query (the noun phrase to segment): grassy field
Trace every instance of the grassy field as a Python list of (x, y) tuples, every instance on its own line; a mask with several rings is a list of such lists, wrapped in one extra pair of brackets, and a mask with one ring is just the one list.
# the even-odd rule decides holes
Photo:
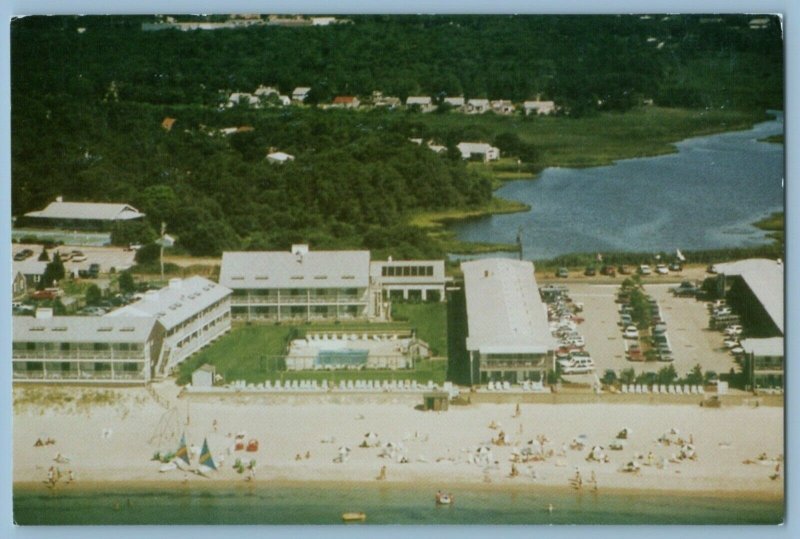
[(352, 379), (400, 380), (409, 379), (426, 382), (430, 379), (438, 383), (444, 381), (446, 370), (446, 360), (419, 361), (413, 370), (389, 371), (383, 370), (335, 371), (312, 371), (288, 372), (282, 369), (287, 343), (292, 338), (302, 336), (307, 330), (322, 331), (366, 331), (399, 330), (417, 327), (420, 337), (442, 354), (446, 354), (446, 338), (445, 303), (405, 304), (400, 311), (408, 320), (386, 323), (316, 323), (300, 325), (235, 325), (230, 332), (212, 345), (181, 364), (176, 383), (183, 385), (191, 381), (191, 373), (204, 363), (213, 364), (226, 381), (244, 380), (250, 383), (258, 383), (267, 380), (290, 380), (294, 379), (334, 381)]
[(447, 305), (443, 302), (419, 303), (407, 303), (393, 302), (392, 307), (392, 317), (396, 320), (406, 321), (409, 325), (417, 330), (417, 336), (428, 343), (434, 356), (447, 356)]
[(761, 142), (766, 142), (773, 143), (784, 144), (784, 137), (783, 133), (778, 135), (772, 135), (758, 140)]

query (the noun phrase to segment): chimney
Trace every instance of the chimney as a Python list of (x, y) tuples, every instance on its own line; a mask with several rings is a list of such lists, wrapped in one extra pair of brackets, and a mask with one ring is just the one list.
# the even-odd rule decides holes
[(173, 290), (177, 290), (182, 288), (182, 279), (178, 278), (171, 278), (169, 281), (169, 289)]
[(43, 320), (48, 319), (53, 319), (53, 308), (46, 308), (40, 307), (35, 312), (35, 318)]
[(156, 290), (148, 290), (145, 294), (145, 301), (151, 302), (155, 302), (159, 300), (159, 292)]

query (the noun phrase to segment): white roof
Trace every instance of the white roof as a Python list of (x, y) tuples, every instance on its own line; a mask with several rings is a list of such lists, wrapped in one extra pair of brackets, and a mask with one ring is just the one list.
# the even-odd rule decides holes
[(28, 259), (30, 260), (18, 261), (13, 262), (13, 273), (20, 272), (24, 275), (43, 275), (48, 262)]
[(293, 95), (303, 95), (308, 93), (312, 89), (309, 87), (296, 87), (293, 91)]
[(144, 318), (127, 316), (115, 318), (84, 316), (57, 316), (43, 320), (28, 316), (13, 316), (13, 338), (15, 342), (141, 342), (148, 340), (156, 320), (153, 316)]
[(432, 101), (431, 102), (431, 97), (427, 96), (409, 96), (406, 101), (406, 105), (430, 105)]
[(457, 145), (457, 147), (461, 152), (463, 154), (484, 154), (488, 153), (494, 149), (489, 143), (462, 142)]
[(155, 317), (168, 330), (174, 327), (232, 293), (230, 289), (199, 276), (194, 276), (187, 279), (171, 281), (170, 285), (157, 291), (136, 302), (106, 314), (103, 318), (126, 317)]
[(554, 101), (542, 101), (534, 100), (532, 101), (525, 101), (522, 105), (526, 108), (534, 108), (545, 107), (554, 105)]
[(746, 353), (762, 357), (769, 356), (774, 356), (784, 357), (784, 341), (783, 337), (774, 337), (772, 338), (764, 338), (758, 339), (754, 338), (742, 340), (740, 344)]
[(444, 98), (444, 102), (454, 106), (463, 106), (465, 101), (463, 96), (461, 97), (448, 97)]
[(739, 261), (714, 265), (714, 270), (727, 276), (738, 276), (742, 278), (764, 308), (778, 329), (783, 333), (784, 329), (784, 271), (783, 264), (775, 260), (763, 259), (748, 259)]
[(545, 307), (540, 298), (534, 276), (534, 267), (531, 262), (506, 259), (481, 259), (460, 264), (464, 275), (468, 322), (467, 350), (478, 350), (482, 353), (545, 353), (555, 349), (555, 343), (550, 333)]
[(366, 288), (369, 282), (369, 267), (370, 255), (369, 251), (311, 251), (300, 255), (285, 251), (267, 251), (263, 252), (223, 252), (219, 283), (233, 289), (323, 288)]
[(267, 158), (273, 160), (278, 161), (282, 161), (293, 160), (296, 158), (289, 154), (282, 152), (275, 152), (267, 155)]
[(488, 106), (489, 104), (489, 100), (487, 99), (468, 99), (468, 104), (475, 106)]
[(119, 203), (68, 202), (51, 202), (44, 210), (25, 213), (26, 217), (61, 219), (105, 220), (109, 221), (134, 219), (142, 217), (146, 214), (141, 213), (130, 205)]

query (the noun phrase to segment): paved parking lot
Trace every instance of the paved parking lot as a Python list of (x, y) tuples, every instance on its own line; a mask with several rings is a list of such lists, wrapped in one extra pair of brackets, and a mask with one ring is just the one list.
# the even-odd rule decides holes
[[(657, 299), (667, 326), (667, 334), (676, 360), (672, 363), (679, 375), (684, 375), (699, 363), (704, 371), (728, 372), (735, 365), (733, 358), (723, 347), (721, 333), (708, 329), (708, 315), (706, 304), (691, 298), (675, 298), (669, 292), (670, 284), (652, 284), (645, 286), (645, 292)], [(573, 300), (584, 304), (584, 322), (578, 326), (578, 331), (584, 336), (587, 350), (595, 361), (597, 375), (601, 376), (606, 369), (620, 370), (633, 367), (637, 373), (645, 371), (657, 371), (668, 364), (658, 361), (632, 362), (625, 360), (625, 347), (619, 322), (618, 305), (614, 300), (618, 285), (568, 284), (569, 294)]]
[[(76, 272), (81, 269), (88, 269), (90, 264), (95, 263), (100, 264), (100, 271), (104, 273), (109, 272), (112, 267), (117, 271), (123, 270), (131, 267), (134, 263), (135, 251), (126, 251), (120, 247), (100, 247), (62, 245), (47, 251), (51, 256), (57, 250), (63, 253), (75, 250), (80, 250), (88, 259), (82, 262), (75, 262), (69, 261), (65, 263), (65, 269), (69, 272)], [(35, 254), (28, 259), (36, 260), (41, 252), (43, 246), (34, 244), (12, 244), (12, 256), (18, 252), (26, 248), (31, 249)]]

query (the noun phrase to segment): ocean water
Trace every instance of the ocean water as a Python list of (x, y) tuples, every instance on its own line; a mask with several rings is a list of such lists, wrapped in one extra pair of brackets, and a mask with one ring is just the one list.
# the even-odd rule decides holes
[(653, 157), (622, 160), (610, 166), (586, 168), (547, 168), (535, 181), (510, 181), (496, 191), (496, 196), (523, 202), (532, 207), (529, 212), (485, 217), (459, 222), (451, 226), (461, 241), (514, 243), (519, 230), (522, 234), (524, 259), (543, 259), (574, 252), (651, 252), (752, 246), (771, 242), (765, 232), (752, 226), (754, 222), (784, 208), (784, 145), (758, 141), (768, 136), (784, 132), (783, 113), (774, 112), (775, 119), (755, 125), (752, 129), (687, 139), (676, 144), (677, 153)]
[[(564, 491), (531, 487), (529, 491), (503, 491), (495, 489), (458, 489), (453, 492), (455, 502), (453, 506), (436, 507), (432, 490), (391, 485), (364, 486), (348, 489), (316, 486), (278, 487), (245, 485), (231, 488), (203, 488), (193, 484), (187, 486), (153, 489), (135, 489), (65, 490), (52, 494), (44, 489), (16, 490), (13, 497), (14, 519), (19, 525), (156, 524), (322, 524), (327, 525), (342, 524), (341, 513), (349, 511), (366, 512), (366, 524), (716, 524), (779, 524), (784, 513), (783, 501), (757, 499), (640, 493), (623, 494)], [(553, 504), (553, 512), (547, 510), (548, 504)]]

